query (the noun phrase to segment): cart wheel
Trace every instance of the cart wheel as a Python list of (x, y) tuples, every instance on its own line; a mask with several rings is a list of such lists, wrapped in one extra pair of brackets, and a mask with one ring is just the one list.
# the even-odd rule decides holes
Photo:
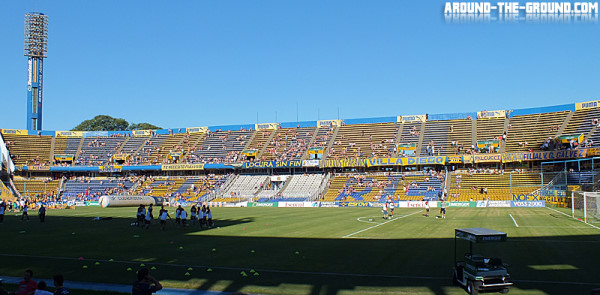
[(509, 293), (509, 288), (505, 288), (500, 291), (501, 294), (505, 294)]
[(467, 284), (467, 291), (469, 295), (477, 295), (478, 293), (478, 291), (475, 286), (473, 282), (474, 281), (469, 280)]

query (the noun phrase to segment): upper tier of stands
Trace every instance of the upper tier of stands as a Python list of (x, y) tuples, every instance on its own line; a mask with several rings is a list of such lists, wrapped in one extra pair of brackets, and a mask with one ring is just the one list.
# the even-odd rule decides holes
[(238, 161), (240, 158), (240, 153), (251, 139), (254, 132), (250, 130), (239, 130), (237, 131), (218, 131), (209, 133), (199, 147), (192, 151), (192, 163), (229, 163)]
[(51, 165), (50, 156), (53, 137), (47, 136), (26, 135), (26, 136), (19, 135), (3, 134), (4, 140), (13, 158), (14, 165)]
[(305, 128), (288, 128), (278, 129), (272, 139), (268, 143), (261, 157), (263, 159), (269, 161), (275, 160), (277, 161), (300, 160), (303, 158), (310, 143), (314, 135), (315, 127), (307, 127)]
[(564, 122), (568, 112), (556, 112), (554, 113), (544, 113), (531, 115), (517, 116), (510, 119), (506, 142), (506, 152), (514, 152), (527, 151), (531, 149), (535, 150), (539, 150), (541, 145), (550, 137), (555, 137), (558, 133), (560, 127)]
[(407, 144), (416, 144), (418, 145), (421, 133), (421, 128), (423, 123), (419, 122), (413, 122), (409, 123), (402, 123), (399, 132), (401, 135), (399, 139), (398, 138), (398, 143)]
[(477, 134), (476, 140), (479, 141), (494, 140), (502, 137), (504, 130), (505, 118), (490, 118), (488, 119), (481, 119), (476, 121), (476, 126)]
[(77, 160), (80, 165), (97, 166), (108, 163), (111, 157), (120, 150), (126, 138), (124, 137), (105, 137), (103, 138), (84, 138), (83, 144)]
[(473, 126), (477, 121), (470, 120), (466, 119), (460, 119), (456, 120), (449, 120), (450, 127), (448, 137), (449, 142), (446, 143), (447, 148), (443, 150), (446, 155), (458, 154), (462, 154), (469, 150), (471, 146), (475, 144), (473, 141)]
[(377, 157), (384, 158), (393, 156), (393, 147), (395, 144), (395, 139), (397, 132), (396, 124), (392, 123), (379, 123), (375, 124), (365, 124), (347, 125), (341, 126), (333, 145), (329, 152), (329, 159), (357, 158), (368, 158)]
[[(525, 110), (518, 110), (506, 117), (473, 120), (469, 117), (443, 120), (441, 115), (434, 115), (432, 120), (409, 122), (392, 123), (393, 117), (367, 123), (351, 120), (338, 126), (332, 125), (319, 128), (315, 126), (289, 127), (256, 131), (243, 127), (238, 130), (216, 130), (189, 134), (185, 133), (154, 133), (143, 136), (126, 136), (54, 137), (42, 132), (37, 135), (22, 135), (2, 133), (16, 165), (41, 166), (54, 164), (53, 155), (69, 155), (74, 157), (72, 164), (98, 166), (110, 164), (114, 154), (128, 155), (125, 165), (144, 165), (174, 163), (173, 155), (179, 156), (178, 163), (233, 163), (247, 160), (247, 156), (242, 154), (243, 149), (248, 154), (256, 153), (253, 161), (270, 160), (296, 160), (307, 159), (307, 149), (313, 147), (323, 148), (323, 159), (366, 158), (383, 158), (405, 156), (403, 151), (397, 150), (397, 144), (411, 144), (416, 148), (414, 156), (463, 154), (470, 151), (477, 141), (500, 140), (501, 152), (540, 151), (542, 145), (548, 138), (563, 135), (584, 134), (584, 138), (593, 140), (595, 146), (600, 140), (600, 131), (595, 120), (600, 119), (600, 107), (571, 110), (564, 106)], [(506, 131), (506, 141), (500, 139)]]

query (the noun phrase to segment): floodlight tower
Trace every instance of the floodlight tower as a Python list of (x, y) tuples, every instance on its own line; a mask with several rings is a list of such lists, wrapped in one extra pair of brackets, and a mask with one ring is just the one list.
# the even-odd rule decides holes
[(47, 57), (47, 48), (48, 16), (41, 13), (27, 13), (25, 16), (25, 47), (24, 45), (25, 56), (28, 56), (28, 73), (27, 96), (27, 130), (42, 130), (42, 103), (43, 69), (43, 59)]

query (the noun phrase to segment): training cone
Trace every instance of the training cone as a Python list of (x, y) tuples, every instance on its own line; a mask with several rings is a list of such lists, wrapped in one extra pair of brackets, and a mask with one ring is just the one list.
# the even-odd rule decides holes
[(249, 252), (254, 253), (255, 253), (255, 250), (252, 250)]
[(211, 250), (214, 252), (218, 251), (214, 248)]
[(132, 271), (132, 268), (128, 268), (125, 270), (129, 271)]
[(250, 273), (255, 273), (255, 271), (256, 270), (252, 269), (251, 268)]
[(172, 241), (170, 241), (170, 244), (174, 244), (174, 242)]
[(183, 246), (180, 246), (179, 249), (182, 250), (183, 248)]
[(295, 254), (298, 255), (301, 253), (298, 251), (296, 251)]
[(243, 270), (240, 274), (245, 277), (247, 276), (247, 273), (244, 271)]
[(20, 231), (19, 233), (24, 234), (22, 233), (26, 233), (26, 231)]
[(95, 262), (95, 265), (100, 265), (100, 262)]
[(75, 235), (77, 233), (73, 232), (72, 231), (72, 235)]
[(151, 270), (156, 270), (157, 268), (153, 266), (152, 268), (151, 266)]
[(186, 271), (185, 276), (190, 276), (190, 274), (191, 273), (187, 272)]
[(211, 269), (213, 268), (209, 268), (205, 271), (210, 272), (214, 271)]
[(110, 260), (109, 258), (109, 262), (113, 262), (115, 260), (111, 258)]
[(139, 265), (141, 266), (139, 267), (144, 267), (146, 265), (143, 263)]
[(191, 267), (190, 267), (186, 270), (191, 271), (194, 269)]
[(83, 269), (87, 269), (88, 267), (89, 266), (85, 265), (84, 264)]
[(255, 271), (254, 276), (259, 276), (259, 274), (260, 273), (256, 272)]
[(245, 230), (245, 228), (244, 228), (241, 230)]
[(78, 260), (83, 260), (84, 258), (83, 257), (79, 257)]

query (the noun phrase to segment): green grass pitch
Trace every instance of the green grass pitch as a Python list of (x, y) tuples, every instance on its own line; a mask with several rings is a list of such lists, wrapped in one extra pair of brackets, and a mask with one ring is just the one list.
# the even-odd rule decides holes
[[(397, 209), (393, 219), (383, 221), (380, 208), (213, 208), (216, 228), (200, 230), (198, 226), (178, 227), (169, 219), (166, 231), (160, 230), (157, 220), (148, 230), (132, 226), (136, 208), (108, 208), (80, 207), (74, 210), (49, 210), (46, 223), (42, 224), (33, 213), (30, 221), (23, 221), (14, 213), (9, 213), (0, 227), (0, 275), (20, 276), (27, 267), (33, 269), (36, 277), (49, 278), (56, 273), (63, 273), (67, 280), (126, 284), (134, 280), (136, 270), (143, 264), (168, 287), (269, 294), (465, 294), (464, 290), (452, 285), (451, 277), (454, 255), (454, 228), (485, 227), (507, 232), (508, 243), (476, 245), (475, 250), (501, 257), (508, 267), (515, 284), (510, 294), (589, 294), (591, 289), (600, 287), (600, 272), (597, 265), (600, 260), (600, 230), (547, 208), (449, 208), (447, 219), (434, 218), (438, 212), (432, 209), (431, 217), (425, 217), (423, 209)], [(462, 256), (466, 251), (468, 243), (460, 241), (458, 255)], [(93, 221), (97, 216), (114, 218), (106, 221)]]

